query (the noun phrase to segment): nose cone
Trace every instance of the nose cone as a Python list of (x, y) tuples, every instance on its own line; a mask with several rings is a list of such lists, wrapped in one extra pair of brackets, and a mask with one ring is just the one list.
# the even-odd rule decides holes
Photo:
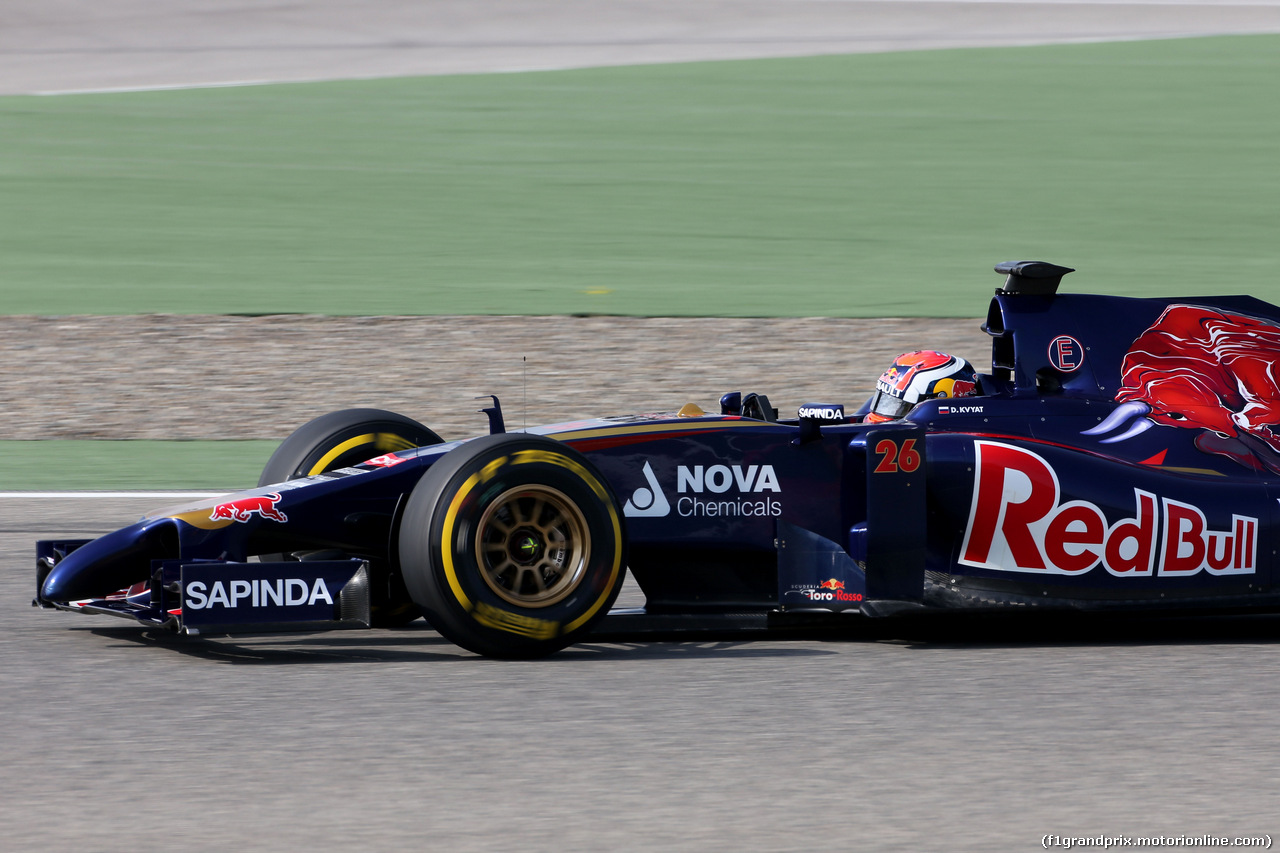
[(164, 552), (162, 532), (170, 525), (151, 522), (132, 526), (106, 535), (75, 550), (52, 569), (41, 586), (41, 597), (50, 601), (64, 602), (103, 597), (149, 577), (152, 559), (178, 555), (175, 546), (170, 554)]

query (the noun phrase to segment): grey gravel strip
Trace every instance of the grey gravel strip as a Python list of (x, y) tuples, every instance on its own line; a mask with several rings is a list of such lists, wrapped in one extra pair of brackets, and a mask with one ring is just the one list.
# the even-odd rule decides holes
[(862, 403), (895, 354), (918, 348), (942, 349), (968, 358), (981, 369), (989, 364), (989, 340), (975, 319), (756, 319), (464, 316), (425, 317), (231, 316), (142, 315), (138, 316), (0, 317), (0, 439), (279, 439), (312, 417), (340, 408), (367, 406), (396, 410), (424, 422), (448, 439), (485, 432), (477, 395), (499, 394), (511, 427), (614, 414), (675, 410), (690, 401), (712, 411), (723, 392), (739, 389), (767, 394), (784, 412), (806, 402)]

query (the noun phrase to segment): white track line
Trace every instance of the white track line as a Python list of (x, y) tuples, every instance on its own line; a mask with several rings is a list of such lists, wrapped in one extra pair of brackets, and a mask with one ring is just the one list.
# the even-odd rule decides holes
[[(1102, 6), (1168, 6), (1191, 7), (1270, 7), (1280, 5), (1280, 0), (919, 0), (919, 2), (927, 2), (955, 4), (1016, 5)], [(874, 2), (897, 3), (905, 0), (808, 0), (808, 2)]]
[(132, 86), (38, 91), (30, 93), (35, 96), (44, 97), (74, 95), (136, 93), (261, 86), (288, 83), (307, 83), (336, 82), (351, 79), (387, 79), (383, 78), (318, 77), (313, 79), (287, 80), (261, 79), (241, 80), (178, 84), (163, 84)]

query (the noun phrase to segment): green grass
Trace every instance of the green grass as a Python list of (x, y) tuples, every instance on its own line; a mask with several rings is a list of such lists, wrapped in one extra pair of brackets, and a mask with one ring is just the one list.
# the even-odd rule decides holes
[[(1280, 35), (1146, 42), (907, 53), (81, 96), (0, 98), (0, 311), (7, 313), (606, 313), (656, 315), (973, 316), (997, 279), (989, 267), (1002, 259), (1039, 258), (1080, 268), (1066, 288), (1138, 295), (1247, 292), (1279, 303), (1280, 97)], [(253, 484), (276, 442), (0, 442), (0, 489), (237, 488)]]
[(269, 440), (237, 441), (128, 441), (51, 440), (47, 441), (0, 441), (0, 490), (113, 489), (244, 489), (256, 484), (263, 467), (279, 442)]
[(1280, 302), (1277, 201), (1280, 197), (1280, 36), (1251, 36), (1126, 43), (925, 52), (80, 96), (0, 98), (0, 309), (8, 313), (607, 313), (657, 315), (973, 315), (1002, 260), (1036, 258), (1079, 267), (1068, 288), (1130, 294), (1247, 292)]

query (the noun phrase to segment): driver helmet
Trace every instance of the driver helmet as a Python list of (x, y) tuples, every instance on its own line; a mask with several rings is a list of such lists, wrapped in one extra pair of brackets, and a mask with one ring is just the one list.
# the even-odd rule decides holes
[(865, 421), (871, 423), (879, 423), (902, 418), (921, 401), (936, 398), (971, 396), (977, 394), (977, 379), (974, 369), (966, 359), (934, 351), (915, 351), (898, 356), (889, 369), (882, 374), (875, 385), (877, 389)]

